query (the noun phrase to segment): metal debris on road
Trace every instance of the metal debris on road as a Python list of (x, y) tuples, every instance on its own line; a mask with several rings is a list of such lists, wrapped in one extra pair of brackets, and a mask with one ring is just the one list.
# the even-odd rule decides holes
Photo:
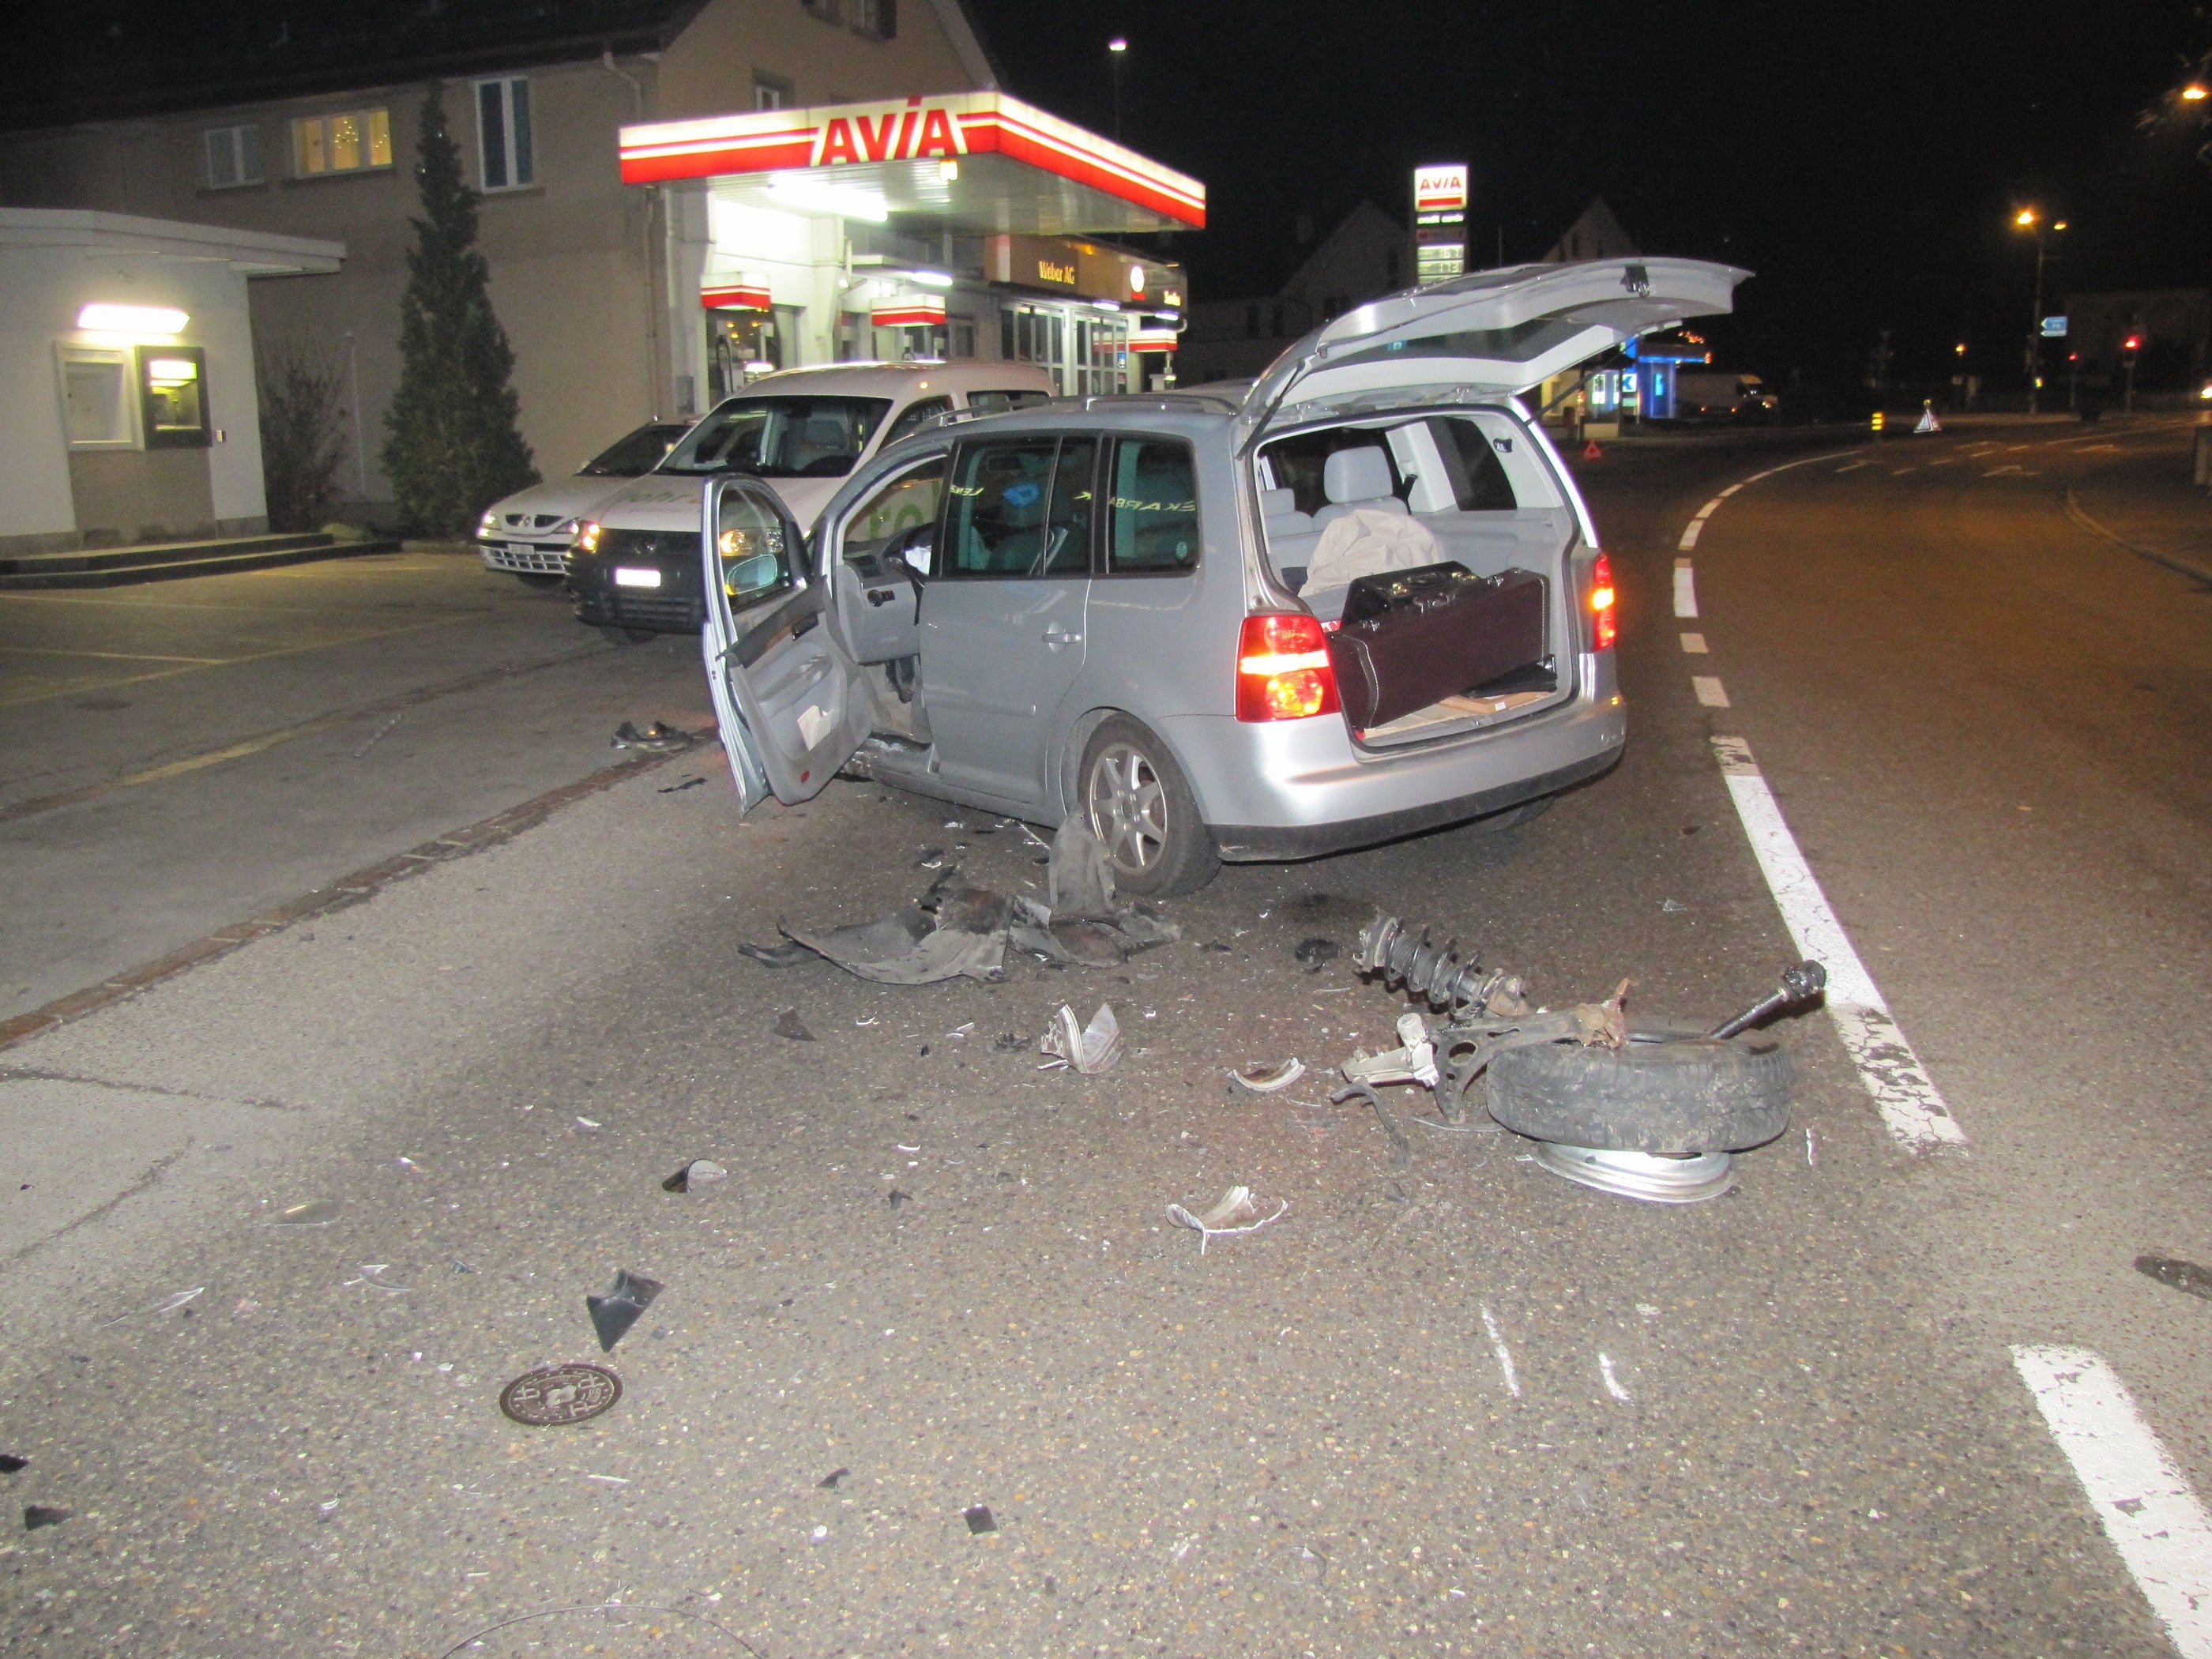
[(659, 1281), (619, 1268), (608, 1291), (603, 1295), (586, 1295), (587, 1310), (603, 1352), (611, 1352), (665, 1287)]
[(1272, 1094), (1287, 1089), (1304, 1075), (1305, 1068), (1298, 1058), (1292, 1056), (1279, 1061), (1261, 1061), (1230, 1070), (1229, 1075), (1235, 1084), (1249, 1092), (1259, 1094)]
[(25, 1506), (22, 1514), (25, 1532), (35, 1531), (47, 1527), (57, 1526), (71, 1518), (73, 1511), (52, 1506), (33, 1504)]
[(971, 1536), (995, 1532), (999, 1529), (994, 1516), (988, 1505), (975, 1504), (963, 1510), (963, 1516)]
[(264, 1220), (262, 1224), (269, 1226), (318, 1228), (329, 1225), (337, 1218), (342, 1207), (337, 1200), (325, 1199), (308, 1201), (291, 1206)]
[(816, 1040), (797, 1013), (795, 1009), (787, 1008), (778, 1012), (773, 1027), (774, 1034), (791, 1041), (811, 1042)]
[(2133, 1264), (2136, 1270), (2162, 1284), (2203, 1298), (2212, 1299), (2212, 1270), (2182, 1259), (2142, 1255), (2136, 1257)]
[(667, 752), (687, 747), (695, 741), (694, 734), (655, 720), (641, 732), (631, 721), (625, 720), (618, 726), (611, 741), (611, 746), (617, 749), (635, 748), (647, 752)]
[(673, 1193), (686, 1193), (696, 1188), (704, 1188), (727, 1177), (728, 1171), (722, 1166), (708, 1159), (693, 1159), (662, 1182), (663, 1189)]
[(1095, 1075), (1110, 1069), (1122, 1056), (1123, 1048), (1118, 1023), (1109, 1005), (1102, 1004), (1087, 1025), (1080, 1026), (1072, 1006), (1063, 1004), (1039, 1042), (1040, 1052), (1059, 1058), (1080, 1074)]
[(1288, 1210), (1287, 1200), (1279, 1201), (1276, 1211), (1262, 1218), (1249, 1187), (1240, 1185), (1229, 1188), (1212, 1208), (1197, 1214), (1178, 1203), (1170, 1203), (1165, 1212), (1170, 1221), (1200, 1233), (1202, 1256), (1212, 1237), (1254, 1232), (1271, 1224)]
[(840, 1481), (852, 1474), (849, 1468), (840, 1466), (816, 1483), (818, 1488), (825, 1490), (836, 1490)]
[(1534, 1162), (1544, 1170), (1596, 1190), (1656, 1203), (1686, 1204), (1718, 1198), (1735, 1186), (1736, 1178), (1730, 1154), (1725, 1152), (1678, 1157), (1568, 1146), (1541, 1141), (1535, 1144)]
[(1370, 1056), (1359, 1048), (1340, 1067), (1347, 1083), (1373, 1087), (1414, 1081), (1434, 1090), (1441, 1079), (1436, 1062), (1436, 1049), (1421, 1015), (1411, 1010), (1401, 1015), (1396, 1024), (1401, 1047)]
[(508, 1382), (497, 1398), (501, 1411), (511, 1420), (527, 1426), (557, 1426), (581, 1422), (604, 1413), (621, 1399), (623, 1386), (618, 1376), (605, 1367), (573, 1362), (539, 1367)]

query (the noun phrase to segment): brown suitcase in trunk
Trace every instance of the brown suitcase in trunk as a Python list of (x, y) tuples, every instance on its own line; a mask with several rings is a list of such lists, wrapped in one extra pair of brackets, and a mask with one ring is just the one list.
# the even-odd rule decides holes
[(1478, 576), (1455, 562), (1358, 579), (1349, 586), (1342, 620), (1329, 635), (1329, 652), (1346, 719), (1355, 730), (1368, 731), (1542, 659), (1546, 652), (1546, 580), (1535, 573), (1514, 568), (1492, 577)]

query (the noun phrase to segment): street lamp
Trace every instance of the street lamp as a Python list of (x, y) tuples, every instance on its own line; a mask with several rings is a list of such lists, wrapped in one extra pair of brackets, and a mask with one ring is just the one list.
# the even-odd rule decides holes
[(1108, 48), (1112, 76), (1114, 135), (1118, 143), (1122, 137), (1121, 100), (1121, 70), (1128, 44), (1125, 37), (1116, 36), (1109, 40)]
[(2180, 89), (2179, 95), (2184, 102), (2200, 102), (2212, 95), (2212, 91), (2199, 82), (2191, 82)]
[[(2036, 257), (2031, 317), (2024, 357), (2028, 382), (2028, 414), (2038, 413), (2040, 381), (2041, 324), (2044, 270), (2046, 252), (2045, 227), (2039, 210), (2030, 205), (2018, 210), (2011, 221), (2014, 228), (2030, 232), (2034, 237)], [(2047, 226), (2051, 232), (2063, 232), (2068, 228), (2068, 221), (2058, 220)]]

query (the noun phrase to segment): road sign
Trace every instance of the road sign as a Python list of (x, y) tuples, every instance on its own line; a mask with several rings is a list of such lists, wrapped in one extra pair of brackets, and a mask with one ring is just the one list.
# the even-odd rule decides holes
[(2067, 337), (2069, 332), (2069, 319), (2065, 314), (2044, 317), (2040, 322), (2040, 332), (2042, 337), (2047, 338), (2063, 338)]

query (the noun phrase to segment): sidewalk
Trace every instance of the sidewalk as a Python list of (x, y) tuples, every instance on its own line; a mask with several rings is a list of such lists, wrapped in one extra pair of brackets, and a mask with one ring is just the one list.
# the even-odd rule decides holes
[(2068, 511), (2086, 529), (2198, 580), (2212, 584), (2212, 495), (2191, 483), (2194, 423), (2177, 423), (2091, 471), (2069, 495)]

